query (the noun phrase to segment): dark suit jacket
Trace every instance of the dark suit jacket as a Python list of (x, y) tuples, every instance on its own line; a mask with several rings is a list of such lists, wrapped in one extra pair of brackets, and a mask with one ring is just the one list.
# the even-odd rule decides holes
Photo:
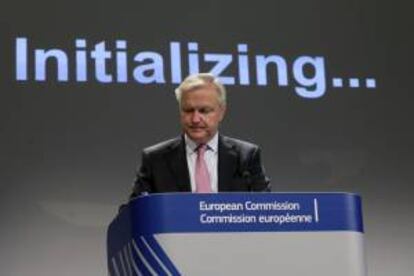
[[(182, 192), (191, 192), (191, 186), (187, 163), (184, 137), (182, 136), (158, 144), (143, 150), (141, 166), (138, 171), (131, 196), (133, 198), (139, 195), (147, 193)], [(256, 145), (243, 141), (219, 135), (218, 150), (218, 189), (220, 192), (253, 191), (270, 191), (270, 183), (268, 179), (265, 175), (264, 169), (261, 163), (260, 148)]]

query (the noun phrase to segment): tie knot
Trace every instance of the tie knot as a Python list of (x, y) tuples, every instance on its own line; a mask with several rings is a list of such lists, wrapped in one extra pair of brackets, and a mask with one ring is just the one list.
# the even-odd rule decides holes
[(208, 148), (209, 147), (205, 144), (200, 144), (198, 145), (196, 150), (199, 155), (203, 155)]

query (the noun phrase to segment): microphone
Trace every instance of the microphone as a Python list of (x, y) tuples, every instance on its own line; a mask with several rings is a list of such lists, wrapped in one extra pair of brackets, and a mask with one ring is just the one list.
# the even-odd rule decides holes
[(242, 181), (246, 184), (249, 191), (264, 191), (271, 192), (269, 184), (270, 183), (269, 179), (265, 176), (261, 177), (262, 176), (252, 175), (252, 173), (248, 170), (246, 169), (241, 171), (240, 176)]
[(241, 175), (241, 179), (242, 178), (244, 183), (246, 183), (249, 190), (251, 189), (252, 183), (253, 181), (252, 176), (249, 170), (246, 169), (242, 171), (240, 175)]

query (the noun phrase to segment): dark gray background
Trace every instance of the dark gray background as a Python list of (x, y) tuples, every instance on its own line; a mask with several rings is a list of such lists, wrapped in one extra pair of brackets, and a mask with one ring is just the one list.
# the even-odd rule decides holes
[(172, 85), (162, 85), (75, 83), (60, 84), (52, 80), (42, 83), (14, 81), (14, 39), (19, 36), (27, 37), (39, 46), (65, 48), (77, 38), (85, 38), (90, 42), (128, 40), (131, 50), (167, 50), (169, 41), (195, 41), (208, 50), (225, 52), (242, 42), (248, 43), (252, 53), (279, 54), (291, 60), (300, 55), (322, 56), (326, 58), (328, 75), (367, 77), (372, 76), (377, 79), (378, 89), (328, 89), (325, 96), (316, 100), (305, 100), (295, 95), (292, 88), (229, 86), (229, 111), (221, 133), (253, 141), (262, 146), (264, 163), (273, 184), (274, 191), (346, 191), (359, 193), (363, 199), (366, 234), (366, 253), (369, 273), (376, 276), (411, 275), (413, 270), (413, 200), (413, 126), (412, 91), (413, 8), (401, 1), (346, 0), (336, 1), (254, 1), (248, 4), (238, 1), (24, 1), (3, 1), (0, 13), (0, 179), (0, 275), (106, 275), (105, 243), (106, 228), (129, 193), (141, 148), (179, 134), (178, 115)]

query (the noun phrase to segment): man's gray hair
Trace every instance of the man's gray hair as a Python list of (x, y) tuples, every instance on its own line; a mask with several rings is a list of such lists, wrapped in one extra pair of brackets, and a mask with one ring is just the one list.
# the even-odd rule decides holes
[(218, 98), (219, 102), (222, 106), (226, 106), (226, 92), (225, 88), (221, 83), (217, 77), (210, 73), (197, 73), (199, 74), (194, 74), (187, 77), (175, 90), (175, 95), (180, 106), (181, 104), (182, 93), (212, 85), (216, 90), (218, 94)]

